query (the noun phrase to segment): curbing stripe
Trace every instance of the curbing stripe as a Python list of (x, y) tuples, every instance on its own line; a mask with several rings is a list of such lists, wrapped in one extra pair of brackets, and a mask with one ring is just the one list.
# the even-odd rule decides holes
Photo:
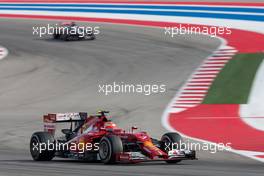
[(188, 108), (193, 107), (202, 103), (209, 90), (209, 87), (222, 69), (228, 62), (236, 54), (237, 50), (234, 48), (230, 46), (221, 46), (221, 47), (205, 60), (201, 66), (191, 75), (189, 79), (179, 92), (179, 95), (175, 98), (174, 99), (169, 106), (170, 112), (179, 112), (187, 109)]

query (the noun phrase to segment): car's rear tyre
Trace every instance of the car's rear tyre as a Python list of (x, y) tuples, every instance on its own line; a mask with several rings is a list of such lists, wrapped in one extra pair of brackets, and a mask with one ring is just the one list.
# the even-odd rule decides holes
[(123, 145), (121, 140), (120, 137), (113, 135), (103, 137), (100, 141), (99, 148), (99, 156), (101, 160), (104, 164), (115, 164), (117, 161), (117, 157), (119, 153), (123, 152)]
[[(167, 133), (163, 135), (161, 139), (161, 148), (163, 151), (168, 153), (169, 148), (171, 149), (173, 145), (174, 149), (180, 149), (180, 145), (182, 140), (182, 137), (177, 133)], [(181, 161), (182, 160), (166, 160), (167, 163), (177, 163)], [(171, 147), (168, 147), (169, 146)]]
[(60, 36), (61, 40), (68, 41), (69, 41), (69, 36), (66, 34), (64, 34)]
[(36, 161), (48, 161), (52, 160), (55, 155), (55, 140), (53, 136), (50, 133), (46, 132), (36, 132), (31, 136), (30, 145), (30, 151), (32, 158)]
[(59, 39), (60, 37), (60, 35), (58, 34), (53, 34), (53, 39)]

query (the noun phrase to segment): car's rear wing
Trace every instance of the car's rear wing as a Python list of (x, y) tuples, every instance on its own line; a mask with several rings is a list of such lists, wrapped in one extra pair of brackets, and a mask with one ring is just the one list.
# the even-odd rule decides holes
[(83, 121), (87, 118), (87, 113), (85, 112), (81, 112), (77, 113), (58, 113), (48, 114), (43, 116), (44, 127), (44, 131), (50, 132), (50, 133), (54, 135), (55, 133), (56, 127), (56, 123), (67, 122), (75, 122), (75, 126), (79, 123)]

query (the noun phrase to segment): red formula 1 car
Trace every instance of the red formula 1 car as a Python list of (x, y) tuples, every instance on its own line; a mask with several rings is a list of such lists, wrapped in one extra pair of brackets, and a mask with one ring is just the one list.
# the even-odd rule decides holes
[[(108, 111), (101, 111), (96, 115), (88, 116), (87, 113), (67, 113), (49, 114), (44, 116), (44, 132), (35, 132), (32, 136), (30, 142), (30, 151), (33, 159), (37, 161), (46, 161), (56, 157), (68, 158), (91, 161), (100, 161), (106, 164), (121, 163), (134, 163), (146, 161), (165, 161), (168, 163), (176, 163), (188, 159), (196, 159), (195, 151), (180, 149), (179, 144), (182, 137), (176, 133), (167, 133), (162, 136), (161, 140), (153, 139), (145, 132), (137, 132), (137, 127), (132, 127), (130, 131), (126, 131), (117, 127), (107, 116)], [(55, 134), (56, 124), (62, 122), (70, 122), (70, 128), (61, 130), (64, 136), (55, 139)]]
[(56, 26), (53, 34), (53, 38), (56, 39), (60, 39), (66, 41), (84, 40), (95, 40), (96, 38), (96, 37), (92, 28), (85, 28), (84, 30), (84, 27), (77, 26), (75, 22), (62, 22), (58, 27)]

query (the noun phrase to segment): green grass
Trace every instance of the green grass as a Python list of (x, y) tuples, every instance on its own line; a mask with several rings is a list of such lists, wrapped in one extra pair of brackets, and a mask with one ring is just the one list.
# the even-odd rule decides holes
[(210, 88), (208, 93), (203, 102), (205, 104), (242, 104), (247, 103), (248, 98), (251, 88), (256, 72), (264, 57), (264, 53), (255, 53), (251, 54), (239, 54), (235, 55), (233, 59), (228, 62), (220, 73), (215, 80)]

